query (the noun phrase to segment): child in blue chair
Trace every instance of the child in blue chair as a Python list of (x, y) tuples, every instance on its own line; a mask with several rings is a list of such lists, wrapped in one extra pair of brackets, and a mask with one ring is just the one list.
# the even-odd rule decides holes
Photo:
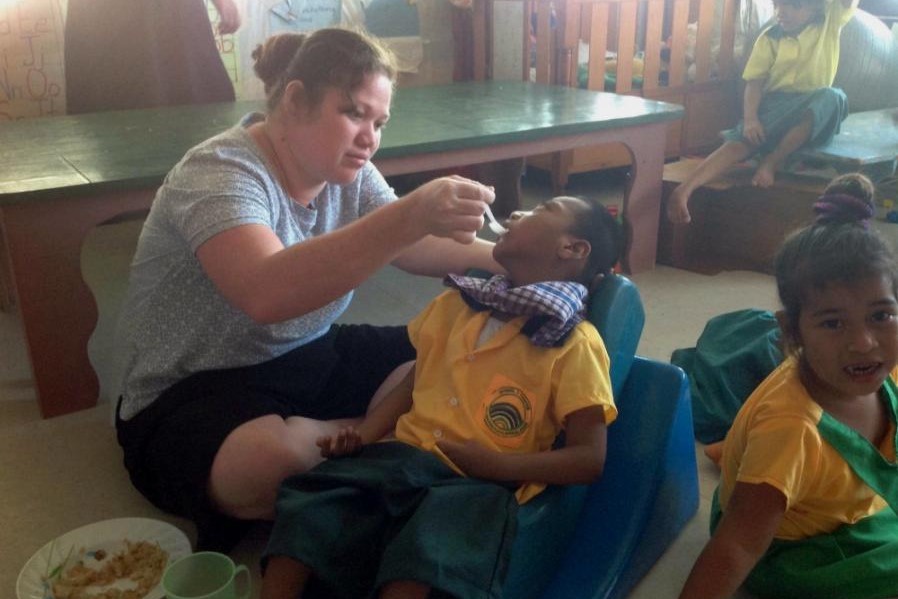
[(734, 164), (758, 153), (762, 155), (752, 181), (753, 186), (766, 187), (773, 185), (775, 172), (792, 153), (806, 145), (823, 146), (831, 140), (848, 114), (847, 99), (843, 91), (832, 86), (838, 68), (841, 30), (854, 14), (859, 0), (774, 0), (777, 22), (761, 32), (753, 47), (742, 76), (745, 81), (742, 119), (735, 128), (723, 132), (724, 144), (710, 155), (672, 192), (667, 205), (668, 218), (674, 223), (687, 223), (692, 220), (687, 205), (692, 192), (712, 180)]
[(874, 214), (872, 183), (862, 175), (852, 174), (836, 178), (815, 205), (816, 222), (787, 239), (774, 263), (782, 310), (776, 314), (789, 350), (787, 359), (763, 381), (741, 408), (723, 444), (721, 479), (712, 507), (712, 537), (700, 555), (680, 595), (681, 599), (729, 598), (741, 584), (758, 597), (868, 599), (898, 596), (898, 466), (896, 462), (898, 399), (896, 384), (898, 357), (898, 266), (892, 250), (868, 223)]
[[(600, 204), (572, 197), (555, 197), (528, 213), (513, 213), (492, 254), (508, 274), (485, 279), (449, 275), (445, 290), (407, 327), (418, 358), (403, 381), (367, 414), (360, 426), (317, 440), (326, 461), (308, 473), (288, 479), (281, 485), (274, 528), (264, 558), (266, 562), (262, 598), (297, 598), (312, 578), (329, 596), (355, 598), (369, 596), (410, 598), (431, 596), (499, 597), (515, 532), (517, 505), (539, 493), (546, 484), (592, 483), (604, 470), (606, 428), (617, 416), (610, 387), (608, 354), (595, 328), (584, 320), (589, 285), (614, 267), (621, 251), (622, 233), (619, 224)], [(552, 448), (561, 429), (566, 433), (564, 447)], [(395, 439), (381, 440), (395, 429)]]

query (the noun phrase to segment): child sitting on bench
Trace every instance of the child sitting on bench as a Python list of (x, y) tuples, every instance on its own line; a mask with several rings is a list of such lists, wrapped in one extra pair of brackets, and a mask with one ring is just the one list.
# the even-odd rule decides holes
[(702, 185), (712, 180), (734, 164), (757, 154), (762, 155), (751, 184), (766, 188), (773, 184), (776, 171), (792, 153), (804, 146), (822, 146), (830, 141), (847, 115), (847, 98), (842, 90), (831, 87), (838, 67), (841, 30), (854, 14), (858, 0), (775, 0), (777, 23), (762, 31), (755, 43), (743, 73), (745, 84), (742, 121), (733, 129), (722, 132), (724, 144), (710, 155), (672, 192), (667, 205), (667, 216), (674, 224), (691, 222), (688, 204), (691, 194)]
[[(494, 258), (509, 274), (483, 279), (450, 275), (445, 282), (450, 287), (409, 324), (409, 334), (418, 358), (403, 381), (367, 414), (361, 425), (317, 441), (327, 460), (311, 471), (288, 479), (281, 485), (274, 528), (265, 555), (263, 599), (300, 597), (311, 577), (331, 596), (352, 598), (370, 596), (411, 598), (428, 596), (431, 590), (458, 598), (500, 596), (516, 526), (517, 505), (539, 493), (546, 484), (587, 484), (598, 478), (604, 467), (607, 425), (617, 418), (610, 385), (608, 354), (595, 328), (583, 319), (590, 284), (613, 268), (620, 254), (622, 235), (619, 224), (600, 204), (571, 197), (557, 197), (538, 206), (532, 213), (513, 213), (493, 250)], [(553, 443), (564, 428), (565, 445), (553, 449)], [(380, 441), (395, 428), (395, 439)]]

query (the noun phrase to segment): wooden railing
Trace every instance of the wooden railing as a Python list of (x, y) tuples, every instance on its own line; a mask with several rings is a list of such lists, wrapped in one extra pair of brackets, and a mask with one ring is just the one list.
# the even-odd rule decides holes
[[(667, 157), (707, 151), (719, 144), (718, 131), (734, 125), (739, 113), (739, 66), (736, 54), (736, 26), (740, 0), (473, 0), (473, 72), (476, 79), (493, 79), (494, 42), (496, 27), (508, 26), (493, 18), (497, 7), (521, 5), (520, 41), (522, 69), (521, 77), (541, 83), (584, 87), (682, 104), (686, 109), (683, 121), (672, 125), (667, 137)], [(550, 168), (558, 188), (565, 184), (569, 173), (627, 164), (629, 156), (606, 148), (598, 152), (586, 149), (558, 158), (541, 157), (530, 162), (541, 168)]]

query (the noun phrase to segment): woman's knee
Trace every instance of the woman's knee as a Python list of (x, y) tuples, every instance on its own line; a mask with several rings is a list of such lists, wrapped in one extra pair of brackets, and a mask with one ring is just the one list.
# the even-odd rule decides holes
[(216, 455), (211, 468), (209, 480), (209, 493), (216, 505), (225, 513), (242, 518), (264, 518), (273, 515), (274, 503), (279, 485), (283, 479), (308, 468), (309, 459), (298, 452), (288, 427), (283, 418), (275, 414), (255, 419), (240, 426), (227, 437)]

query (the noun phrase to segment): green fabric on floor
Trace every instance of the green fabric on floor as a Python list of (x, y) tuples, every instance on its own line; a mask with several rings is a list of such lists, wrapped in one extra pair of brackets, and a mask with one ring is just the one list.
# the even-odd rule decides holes
[(723, 440), (740, 407), (751, 393), (783, 360), (778, 324), (772, 311), (746, 309), (720, 315), (709, 320), (694, 347), (674, 350), (670, 361), (684, 370), (689, 377), (692, 400), (693, 420), (696, 438), (705, 444)]

